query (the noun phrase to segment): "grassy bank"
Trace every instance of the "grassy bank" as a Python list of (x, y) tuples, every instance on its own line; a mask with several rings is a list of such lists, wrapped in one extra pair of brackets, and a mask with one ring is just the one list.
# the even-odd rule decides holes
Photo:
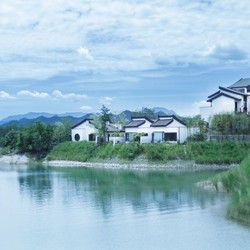
[(228, 210), (228, 217), (245, 223), (250, 224), (250, 155), (245, 159), (243, 160), (239, 167), (218, 175), (213, 179), (213, 183), (217, 186), (220, 181), (226, 190), (232, 194), (232, 199), (231, 204)]
[(110, 143), (105, 145), (98, 146), (94, 143), (88, 142), (67, 142), (60, 144), (52, 150), (52, 151), (47, 157), (48, 160), (66, 160), (81, 161), (85, 162), (116, 158), (123, 160), (132, 160), (141, 155), (144, 155), (149, 162), (165, 162), (171, 160), (193, 160), (199, 164), (227, 164), (240, 163), (247, 155), (250, 148), (250, 142), (234, 142), (194, 142), (183, 145), (173, 144), (140, 144), (136, 143), (126, 144), (118, 144), (114, 146)]

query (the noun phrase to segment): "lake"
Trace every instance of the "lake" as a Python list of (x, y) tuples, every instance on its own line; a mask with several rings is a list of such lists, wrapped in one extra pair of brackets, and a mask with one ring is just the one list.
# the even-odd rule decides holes
[(226, 218), (226, 208), (230, 197), (226, 194), (219, 194), (203, 190), (197, 187), (194, 183), (215, 175), (216, 171), (192, 172), (188, 173), (160, 171), (116, 170), (81, 168), (44, 168), (40, 166), (21, 166), (17, 167), (5, 165), (0, 167), (0, 249), (7, 250), (37, 249), (56, 250), (70, 249), (74, 250), (83, 249), (96, 249), (100, 250), (113, 249), (154, 249), (159, 250), (164, 249), (203, 250), (207, 249), (230, 250), (237, 250), (250, 249), (250, 227), (239, 224)]

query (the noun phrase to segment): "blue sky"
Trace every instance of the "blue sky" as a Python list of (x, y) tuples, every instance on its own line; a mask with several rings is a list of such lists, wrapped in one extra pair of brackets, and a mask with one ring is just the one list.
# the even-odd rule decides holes
[(38, 0), (34, 1), (12, 0), (0, 0), (0, 64), (0, 119), (10, 115), (41, 111), (53, 113), (78, 112), (97, 112), (103, 103), (115, 113), (127, 109), (134, 110), (142, 108), (160, 106), (174, 110), (181, 115), (194, 115), (199, 113), (198, 107), (204, 104), (207, 96), (216, 91), (218, 86), (228, 86), (242, 78), (250, 77), (249, 71), (250, 31), (250, 5), (248, 0), (224, 0), (220, 1), (206, 0), (73, 0)]

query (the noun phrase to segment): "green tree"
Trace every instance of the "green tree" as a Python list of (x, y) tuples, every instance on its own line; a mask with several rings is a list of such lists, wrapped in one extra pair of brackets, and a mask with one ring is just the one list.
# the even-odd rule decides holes
[(13, 129), (11, 129), (5, 136), (3, 141), (3, 145), (4, 147), (8, 147), (12, 150), (16, 149), (17, 145), (18, 133), (19, 132)]
[(108, 108), (103, 105), (101, 109), (101, 112), (97, 114), (93, 117), (93, 121), (94, 125), (96, 128), (98, 132), (98, 134), (101, 140), (101, 142), (106, 142), (107, 138), (107, 126), (112, 120), (113, 115), (112, 114)]
[(48, 153), (51, 148), (52, 144), (53, 132), (53, 127), (50, 125), (46, 125), (40, 122), (36, 123), (23, 129), (19, 134), (17, 146), (20, 153), (29, 153), (34, 154), (39, 158), (44, 156)]
[(62, 123), (60, 122), (55, 125), (54, 124), (53, 131), (53, 139), (52, 137), (53, 144), (58, 144), (67, 141), (71, 141), (71, 131), (72, 123), (68, 121), (66, 121)]

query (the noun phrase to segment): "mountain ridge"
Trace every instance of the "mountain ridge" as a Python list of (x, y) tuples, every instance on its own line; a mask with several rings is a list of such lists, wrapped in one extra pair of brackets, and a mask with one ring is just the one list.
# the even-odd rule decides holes
[[(9, 116), (1, 120), (0, 121), (0, 126), (15, 125), (23, 126), (27, 126), (32, 124), (36, 122), (42, 122), (46, 124), (51, 124), (51, 125), (55, 124), (59, 122), (70, 122), (73, 124), (79, 123), (79, 122), (84, 119), (89, 118), (95, 113), (91, 113), (73, 112), (71, 113), (69, 112), (61, 114), (53, 114), (45, 112), (28, 112), (30, 113)], [(138, 116), (140, 113), (140, 111), (135, 111), (125, 110), (118, 114), (114, 115), (115, 120), (117, 120), (122, 117), (127, 118), (125, 119), (130, 120), (132, 116)], [(164, 115), (176, 114), (173, 110), (169, 110), (165, 108), (160, 107), (156, 107), (151, 109), (156, 113), (152, 117), (156, 119), (158, 115)]]

